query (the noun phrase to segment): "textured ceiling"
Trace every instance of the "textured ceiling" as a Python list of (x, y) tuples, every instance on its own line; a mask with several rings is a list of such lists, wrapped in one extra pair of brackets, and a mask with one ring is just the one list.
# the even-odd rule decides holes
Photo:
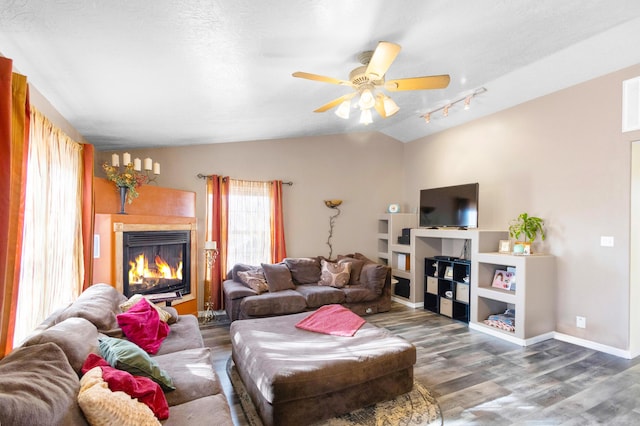
[[(636, 0), (501, 0), (409, 0), (392, 2), (380, 0), (217, 0), (183, 1), (170, 0), (3, 0), (0, 5), (0, 53), (14, 60), (14, 65), (98, 150), (257, 140), (367, 131), (377, 131), (406, 142), (577, 83), (640, 62), (640, 50), (633, 41), (640, 39), (640, 3)], [(358, 125), (357, 113), (344, 121), (331, 112), (313, 113), (314, 109), (350, 91), (348, 87), (293, 78), (291, 72), (304, 71), (345, 80), (358, 63), (357, 54), (374, 48), (380, 39), (401, 44), (402, 50), (386, 74), (388, 79), (450, 73), (451, 83), (447, 89), (389, 93), (401, 108), (399, 113), (385, 120), (374, 114), (374, 124)], [(454, 111), (446, 118), (435, 117), (427, 126), (419, 116), (483, 86), (489, 91), (474, 99), (471, 111)]]

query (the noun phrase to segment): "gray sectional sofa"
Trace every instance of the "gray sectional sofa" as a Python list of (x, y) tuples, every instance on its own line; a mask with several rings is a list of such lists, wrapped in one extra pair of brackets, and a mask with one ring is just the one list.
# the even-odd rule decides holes
[[(229, 272), (223, 286), (225, 309), (228, 316), (231, 320), (268, 317), (298, 313), (316, 309), (321, 306), (331, 304), (341, 304), (359, 315), (363, 315), (388, 311), (391, 306), (391, 268), (371, 260), (359, 253), (338, 256), (335, 261), (329, 261), (323, 257), (287, 258), (278, 264), (268, 264), (256, 265), (236, 264)], [(349, 263), (348, 275), (344, 284), (337, 283), (339, 273), (329, 274), (327, 268)], [(255, 278), (263, 276), (265, 284), (255, 284)], [(254, 279), (247, 282), (246, 273)]]
[[(81, 383), (81, 368), (90, 353), (99, 354), (99, 339), (106, 341), (105, 337), (123, 338), (116, 317), (120, 312), (119, 305), (128, 299), (107, 284), (96, 284), (84, 291), (76, 301), (48, 317), (25, 342), (0, 361), (0, 425), (87, 425), (88, 421), (77, 401)], [(159, 423), (165, 425), (233, 425), (227, 400), (213, 367), (210, 349), (205, 347), (199, 329), (197, 318), (191, 315), (178, 315), (174, 308), (162, 308), (171, 314), (169, 334), (163, 341), (157, 353), (151, 356), (154, 363), (171, 377), (175, 390), (164, 392), (169, 408), (169, 417)], [(107, 404), (103, 408), (107, 420), (111, 410), (116, 408)], [(129, 423), (134, 424), (133, 418)]]

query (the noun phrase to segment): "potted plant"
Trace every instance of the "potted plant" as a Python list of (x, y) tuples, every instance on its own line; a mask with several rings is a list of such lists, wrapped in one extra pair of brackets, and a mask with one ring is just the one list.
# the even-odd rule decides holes
[[(509, 227), (509, 233), (510, 237), (516, 240), (514, 247), (514, 254), (531, 254), (531, 245), (537, 238), (539, 234), (541, 238), (544, 241), (546, 237), (544, 227), (544, 220), (538, 217), (530, 216), (526, 212), (520, 214), (517, 219), (513, 220)], [(522, 236), (524, 237), (524, 241), (520, 242), (516, 241)]]

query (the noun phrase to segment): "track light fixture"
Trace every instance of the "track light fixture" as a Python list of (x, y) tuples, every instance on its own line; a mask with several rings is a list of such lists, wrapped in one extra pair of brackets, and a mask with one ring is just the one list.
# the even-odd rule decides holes
[(428, 111), (420, 116), (420, 117), (424, 119), (425, 123), (430, 123), (432, 114), (439, 111), (442, 111), (442, 116), (447, 118), (452, 107), (461, 102), (464, 102), (464, 110), (470, 109), (470, 105), (471, 101), (474, 97), (484, 93), (488, 90), (483, 87), (476, 89), (473, 93), (457, 98), (457, 99), (442, 106)]

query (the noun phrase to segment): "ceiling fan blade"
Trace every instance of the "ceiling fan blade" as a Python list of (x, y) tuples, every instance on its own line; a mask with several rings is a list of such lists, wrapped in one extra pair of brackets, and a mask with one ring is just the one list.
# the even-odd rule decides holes
[(376, 95), (376, 101), (374, 107), (378, 113), (382, 118), (386, 118), (386, 112), (384, 106), (384, 95), (380, 93)]
[(391, 91), (417, 90), (436, 89), (446, 88), (449, 84), (450, 80), (450, 75), (438, 75), (436, 76), (429, 76), (409, 78), (402, 79), (390, 80), (385, 83), (385, 89)]
[(371, 57), (365, 73), (371, 80), (380, 80), (385, 74), (401, 49), (400, 45), (390, 42), (380, 41), (377, 46)]
[(335, 107), (345, 101), (350, 99), (354, 97), (356, 93), (349, 93), (351, 94), (344, 95), (320, 107), (313, 111), (314, 112), (324, 112)]
[(298, 71), (293, 73), (292, 76), (294, 77), (307, 79), (316, 81), (329, 83), (333, 84), (346, 85), (351, 86), (351, 82), (337, 79), (320, 75), (303, 72)]

